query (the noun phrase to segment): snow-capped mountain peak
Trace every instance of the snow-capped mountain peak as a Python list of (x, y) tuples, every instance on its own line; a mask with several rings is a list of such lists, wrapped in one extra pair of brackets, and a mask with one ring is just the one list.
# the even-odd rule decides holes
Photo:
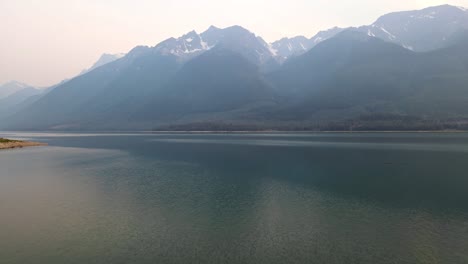
[(311, 38), (312, 44), (311, 48), (312, 47), (324, 41), (333, 37), (344, 30), (345, 30), (344, 28), (334, 27), (327, 30), (322, 31), (318, 32), (315, 36)]
[(459, 32), (468, 29), (468, 13), (466, 8), (447, 5), (441, 5), (413, 11), (394, 12), (380, 17), (371, 25), (358, 28), (358, 30), (366, 33), (371, 36), (395, 43), (412, 50), (417, 51), (428, 51), (440, 48), (446, 46), (446, 41)]
[(278, 62), (283, 62), (292, 56), (296, 56), (304, 53), (309, 50), (311, 45), (310, 40), (303, 36), (298, 36), (291, 38), (283, 38), (271, 44), (272, 49), (277, 52), (275, 52)]
[(251, 32), (239, 26), (233, 26), (223, 29), (212, 26), (204, 32), (199, 35), (196, 31), (192, 31), (178, 38), (171, 38), (164, 41), (154, 47), (154, 51), (164, 55), (173, 55), (178, 57), (182, 60), (187, 60), (192, 58), (217, 46), (232, 50), (242, 55), (256, 64), (261, 65), (274, 57), (275, 51), (262, 38), (257, 36)]
[(292, 57), (300, 55), (308, 51), (316, 45), (334, 36), (343, 30), (343, 29), (336, 27), (327, 30), (318, 32), (315, 36), (309, 39), (303, 36), (299, 36), (291, 38), (283, 38), (277, 41), (272, 43), (271, 46), (276, 52), (275, 56), (277, 60), (281, 63)]
[(178, 38), (170, 38), (162, 42), (155, 47), (154, 50), (159, 53), (165, 55), (174, 55), (183, 59), (199, 54), (211, 48), (202, 38), (200, 34), (195, 31), (191, 31), (182, 36)]

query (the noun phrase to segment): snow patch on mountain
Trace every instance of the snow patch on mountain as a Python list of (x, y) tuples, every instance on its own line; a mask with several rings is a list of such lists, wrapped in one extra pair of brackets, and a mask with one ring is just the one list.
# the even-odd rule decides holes
[(449, 5), (441, 5), (413, 11), (394, 12), (380, 17), (371, 25), (359, 27), (358, 30), (372, 37), (376, 37), (402, 46), (408, 49), (419, 52), (429, 51), (445, 47), (447, 41), (445, 40), (452, 38), (454, 34), (468, 29), (468, 13), (466, 9)]
[(273, 53), (277, 61), (281, 63), (293, 56), (296, 56), (302, 54), (309, 49), (311, 45), (310, 40), (302, 36), (298, 36), (293, 38), (284, 38), (275, 42), (271, 43), (270, 45), (276, 52)]
[(195, 54), (199, 54), (211, 48), (205, 43), (200, 35), (196, 31), (192, 31), (178, 38), (170, 38), (160, 43), (154, 47), (154, 51), (163, 55), (172, 55), (185, 59), (191, 58)]
[(272, 44), (268, 44), (268, 48), (271, 54), (276, 57), (277, 55), (278, 57), (278, 50), (274, 49)]
[(382, 27), (380, 27), (381, 30), (388, 35), (391, 40), (395, 40), (396, 38), (396, 36), (391, 33), (384, 28)]

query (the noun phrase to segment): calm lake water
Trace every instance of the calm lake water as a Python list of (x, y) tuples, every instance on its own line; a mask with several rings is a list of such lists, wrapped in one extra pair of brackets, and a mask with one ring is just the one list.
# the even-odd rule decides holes
[(468, 134), (393, 133), (389, 134), (187, 134), (88, 134), (0, 133), (4, 137), (41, 141), (49, 143), (48, 147), (0, 151), (0, 263), (262, 263), (468, 263)]

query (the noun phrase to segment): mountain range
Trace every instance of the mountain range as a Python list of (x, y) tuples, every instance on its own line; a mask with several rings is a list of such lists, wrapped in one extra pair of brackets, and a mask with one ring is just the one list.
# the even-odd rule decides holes
[(213, 26), (200, 34), (194, 31), (177, 38), (170, 38), (152, 47), (140, 46), (121, 56), (103, 56), (95, 65), (79, 76), (58, 85), (45, 94), (30, 101), (25, 100), (14, 112), (0, 117), (0, 128), (19, 130), (248, 130), (256, 129), (307, 130), (379, 130), (468, 128), (468, 18), (468, 10), (459, 7), (444, 5), (421, 10), (392, 13), (382, 16), (373, 24), (356, 28), (334, 28), (320, 32), (311, 38), (300, 36), (269, 43), (239, 25), (222, 29)]
[(110, 54), (104, 53), (106, 54), (102, 54), (100, 58), (88, 69), (83, 70), (80, 75), (82, 75), (92, 71), (97, 68), (114, 61), (119, 59), (125, 56), (127, 54), (122, 53), (114, 54)]
[[(57, 84), (47, 87), (38, 88), (33, 86), (16, 81), (11, 81), (0, 86), (0, 119), (13, 115), (37, 101), (54, 89), (69, 81), (66, 79)], [(90, 68), (81, 72), (80, 75), (85, 74), (95, 69), (125, 56), (125, 54), (103, 54)]]
[(0, 85), (0, 99), (3, 99), (11, 95), (24, 89), (31, 88), (33, 88), (31, 86), (20, 82), (15, 81), (11, 81), (2, 85)]

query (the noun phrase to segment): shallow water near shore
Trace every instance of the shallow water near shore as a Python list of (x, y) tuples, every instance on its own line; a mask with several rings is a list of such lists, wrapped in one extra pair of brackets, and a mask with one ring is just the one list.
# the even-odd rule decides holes
[(0, 263), (468, 263), (468, 134), (421, 133), (305, 134), (152, 134), (10, 133), (0, 133), (0, 137), (45, 142), (50, 146), (0, 152)]

